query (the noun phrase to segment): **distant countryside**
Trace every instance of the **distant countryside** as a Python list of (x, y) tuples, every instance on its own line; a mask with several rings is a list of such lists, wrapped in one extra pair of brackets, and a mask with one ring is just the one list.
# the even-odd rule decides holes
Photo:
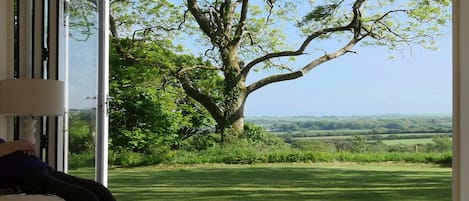
[(265, 129), (282, 138), (294, 147), (303, 150), (312, 150), (329, 152), (340, 151), (365, 152), (451, 152), (452, 118), (450, 115), (429, 115), (421, 116), (399, 115), (384, 115), (386, 116), (344, 117), (256, 117), (248, 118), (248, 121), (261, 126)]

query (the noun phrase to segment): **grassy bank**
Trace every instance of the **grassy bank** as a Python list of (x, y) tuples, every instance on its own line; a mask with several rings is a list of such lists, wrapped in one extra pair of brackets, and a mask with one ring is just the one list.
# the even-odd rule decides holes
[[(243, 200), (264, 201), (305, 200), (316, 201), (335, 201), (339, 200), (352, 201), (427, 201), (431, 200), (446, 201), (451, 201), (451, 169), (427, 164), (387, 163), (299, 163), (295, 164), (266, 164), (244, 165), (207, 164), (191, 165), (171, 165), (129, 168), (115, 168), (110, 171), (109, 180), (109, 187), (119, 201), (153, 201), (157, 200), (168, 201), (186, 201), (190, 200), (211, 201), (236, 201)], [(91, 169), (72, 170), (72, 174), (83, 176), (92, 175)]]

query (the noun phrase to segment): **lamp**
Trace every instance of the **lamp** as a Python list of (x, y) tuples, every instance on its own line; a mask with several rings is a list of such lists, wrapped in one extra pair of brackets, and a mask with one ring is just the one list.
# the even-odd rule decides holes
[[(11, 79), (9, 80), (0, 80), (0, 114), (19, 116), (48, 116), (63, 115), (64, 111), (64, 85), (62, 81), (54, 80), (32, 79)], [(33, 143), (35, 143), (34, 135), (35, 133), (35, 126), (36, 120), (31, 118), (25, 121), (26, 125), (23, 130), (23, 139), (29, 140)]]

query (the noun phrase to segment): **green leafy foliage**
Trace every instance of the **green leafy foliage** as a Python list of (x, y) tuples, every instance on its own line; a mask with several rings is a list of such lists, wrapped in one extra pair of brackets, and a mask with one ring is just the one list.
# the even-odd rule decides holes
[(335, 152), (336, 150), (336, 148), (330, 144), (323, 141), (311, 139), (307, 139), (309, 140), (297, 140), (292, 142), (292, 147), (296, 148), (300, 150), (308, 151), (321, 152)]
[(328, 5), (319, 5), (312, 9), (312, 11), (308, 13), (304, 16), (302, 21), (298, 22), (298, 24), (297, 26), (301, 27), (311, 22), (316, 22), (324, 20), (324, 19), (332, 16), (335, 9), (340, 5), (336, 4), (330, 4)]
[(85, 152), (92, 152), (94, 149), (95, 127), (95, 111), (75, 111), (69, 113), (69, 120), (70, 124), (69, 125), (69, 149), (70, 153), (75, 154)]
[[(179, 130), (184, 127), (199, 128), (209, 127), (214, 124), (203, 108), (185, 95), (172, 74), (177, 63), (188, 62), (201, 62), (195, 58), (185, 55), (180, 56), (154, 42), (144, 42), (127, 39), (114, 39), (111, 55), (111, 66), (110, 93), (113, 98), (110, 110), (110, 126), (111, 148), (115, 150), (125, 149), (141, 153), (146, 151), (153, 145), (177, 147), (187, 136), (180, 135)], [(122, 51), (127, 52), (132, 58), (122, 58)]]
[(366, 136), (360, 135), (353, 135), (351, 140), (352, 148), (352, 152), (359, 153), (364, 153), (368, 152), (368, 146)]
[(433, 136), (432, 139), (432, 145), (428, 148), (432, 151), (437, 152), (448, 152), (452, 150), (452, 143), (451, 138), (450, 138), (446, 136)]

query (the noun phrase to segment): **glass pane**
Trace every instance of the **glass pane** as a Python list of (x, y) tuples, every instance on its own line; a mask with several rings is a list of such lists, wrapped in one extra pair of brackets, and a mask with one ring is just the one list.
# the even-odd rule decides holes
[(86, 174), (81, 176), (88, 178), (94, 178), (94, 167), (96, 127), (97, 68), (98, 58), (97, 50), (98, 46), (98, 38), (96, 26), (97, 16), (96, 3), (92, 1), (71, 0), (69, 10), (69, 71), (68, 75), (69, 85), (69, 96), (68, 94), (69, 106), (69, 169), (87, 168)]

